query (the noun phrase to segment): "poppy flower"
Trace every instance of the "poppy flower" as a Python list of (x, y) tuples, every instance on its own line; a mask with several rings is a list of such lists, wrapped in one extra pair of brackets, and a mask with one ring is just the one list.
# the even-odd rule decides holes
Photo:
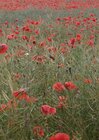
[(74, 24), (76, 24), (76, 26), (80, 26), (82, 24), (78, 21)]
[(27, 26), (25, 26), (21, 29), (24, 31), (31, 32), (31, 31), (30, 27), (26, 25)]
[(52, 136), (51, 136), (49, 140), (70, 140), (70, 138), (68, 134), (64, 133), (57, 133), (56, 135)]
[(84, 79), (84, 83), (89, 84), (93, 83), (92, 82), (92, 79)]
[(41, 137), (45, 136), (44, 135), (44, 131), (42, 127), (40, 126), (35, 126), (33, 129), (33, 133), (38, 136)]
[(78, 41), (81, 41), (82, 37), (81, 34), (77, 34), (76, 37), (77, 42)]
[(56, 82), (53, 86), (53, 89), (58, 92), (61, 92), (65, 90), (65, 86), (60, 82)]
[(70, 82), (65, 82), (65, 88), (69, 90), (69, 91), (77, 89), (77, 87), (73, 82), (69, 81)]
[(36, 30), (34, 31), (36, 35), (39, 35), (40, 33), (40, 31), (38, 30)]
[(25, 90), (23, 89), (19, 89), (21, 90), (15, 91), (13, 92), (13, 96), (18, 99), (21, 100), (25, 99), (26, 100), (27, 100), (27, 96), (28, 96)]
[(76, 38), (71, 38), (68, 42), (69, 47), (75, 48), (76, 46), (75, 47)]
[(45, 47), (46, 46), (46, 42), (45, 41), (41, 41), (43, 42), (40, 42), (39, 47)]
[(89, 39), (91, 40), (88, 41), (88, 45), (92, 47), (94, 47), (94, 40)]
[(49, 37), (46, 39), (50, 42), (52, 42), (52, 38), (50, 37)]
[(8, 41), (9, 40), (16, 39), (18, 37), (14, 34), (11, 34), (7, 36)]
[(45, 115), (54, 115), (56, 112), (56, 108), (54, 108), (48, 105), (42, 105), (41, 108), (41, 112)]
[(62, 54), (64, 54), (68, 53), (68, 48), (64, 47), (63, 46), (60, 50)]
[(57, 48), (52, 46), (53, 47), (49, 47), (47, 48), (49, 52), (55, 54), (57, 52)]
[(3, 110), (7, 109), (7, 105), (5, 104), (1, 104), (0, 108), (0, 112), (5, 111)]
[(46, 57), (42, 55), (36, 55), (32, 57), (32, 60), (38, 63), (44, 63), (46, 61)]
[(2, 54), (6, 53), (7, 49), (8, 51), (8, 46), (5, 44), (0, 44), (0, 54)]
[(23, 35), (22, 38), (24, 40), (29, 41), (28, 37), (25, 35)]

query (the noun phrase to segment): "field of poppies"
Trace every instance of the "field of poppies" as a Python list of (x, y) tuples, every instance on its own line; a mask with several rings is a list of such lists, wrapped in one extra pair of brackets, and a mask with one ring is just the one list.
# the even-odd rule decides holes
[(13, 1), (9, 0), (0, 0), (0, 140), (99, 140), (99, 14), (99, 4), (98, 0), (83, 0), (79, 1), (67, 0), (17, 0)]

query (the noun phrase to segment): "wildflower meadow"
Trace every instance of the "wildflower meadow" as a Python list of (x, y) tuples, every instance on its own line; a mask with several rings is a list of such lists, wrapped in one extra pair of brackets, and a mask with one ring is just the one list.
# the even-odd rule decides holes
[(0, 0), (0, 140), (99, 140), (99, 1), (97, 0), (47, 0)]

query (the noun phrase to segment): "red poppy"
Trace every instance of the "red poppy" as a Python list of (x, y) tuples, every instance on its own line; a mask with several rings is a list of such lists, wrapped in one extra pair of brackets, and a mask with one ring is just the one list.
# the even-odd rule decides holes
[(35, 126), (33, 129), (33, 133), (38, 136), (41, 137), (45, 136), (44, 135), (44, 131), (42, 127), (40, 126)]
[(77, 34), (76, 37), (77, 42), (78, 41), (81, 41), (82, 37), (81, 34)]
[(92, 79), (84, 79), (84, 83), (89, 84), (93, 83), (92, 82)]
[(64, 133), (57, 133), (56, 135), (52, 136), (51, 136), (49, 140), (70, 140), (70, 138), (68, 134)]
[(56, 112), (56, 108), (54, 108), (48, 105), (42, 105), (41, 108), (41, 112), (45, 115), (54, 115)]
[(58, 92), (61, 92), (65, 90), (65, 86), (60, 82), (56, 82), (53, 86), (53, 89)]
[(19, 89), (21, 90), (15, 91), (13, 92), (13, 96), (18, 99), (21, 100), (25, 99), (26, 100), (28, 95), (27, 94), (25, 90), (23, 89)]
[(68, 43), (69, 47), (75, 48), (76, 46), (75, 47), (76, 38), (71, 38)]
[(25, 26), (21, 29), (24, 31), (31, 32), (31, 31), (30, 27), (26, 25), (27, 26)]
[(57, 48), (52, 46), (53, 47), (49, 47), (47, 48), (50, 53), (54, 53), (54, 55), (57, 51)]
[(7, 109), (7, 105), (5, 104), (1, 104), (0, 108), (0, 112), (5, 111), (3, 110)]
[(18, 37), (14, 34), (11, 34), (7, 36), (8, 41), (9, 40), (16, 39)]
[(32, 57), (32, 60), (39, 63), (44, 63), (46, 61), (46, 57), (42, 55), (34, 55), (36, 56)]
[(46, 46), (46, 42), (45, 41), (41, 41), (43, 42), (40, 42), (39, 47), (45, 47)]
[(62, 54), (64, 54), (68, 53), (68, 48), (64, 47), (60, 47), (62, 48), (60, 50)]
[(87, 44), (92, 47), (94, 47), (94, 40), (92, 40), (90, 39)]
[(8, 51), (8, 46), (5, 44), (0, 44), (0, 54), (2, 54), (6, 53), (7, 49)]
[(29, 41), (28, 37), (25, 35), (23, 35), (22, 38), (24, 40)]
[(34, 31), (36, 35), (39, 35), (40, 33), (40, 31), (38, 30), (36, 30)]
[(70, 82), (65, 82), (65, 85), (66, 89), (71, 90), (69, 91), (77, 89), (77, 87), (73, 82), (69, 81)]
[(80, 26), (81, 24), (82, 23), (78, 21), (74, 24), (76, 24), (76, 26)]
[(50, 42), (52, 42), (52, 38), (50, 37), (49, 37), (46, 39)]

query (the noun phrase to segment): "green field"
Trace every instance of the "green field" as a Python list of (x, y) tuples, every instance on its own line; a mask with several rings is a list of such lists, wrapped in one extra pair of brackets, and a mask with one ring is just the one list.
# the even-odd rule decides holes
[[(51, 139), (50, 137), (55, 134), (59, 132), (68, 134), (70, 136), (70, 140), (99, 140), (99, 14), (99, 10), (94, 9), (86, 10), (87, 11), (75, 10), (70, 11), (62, 10), (55, 10), (47, 9), (43, 10), (32, 9), (24, 11), (0, 11), (0, 140), (66, 140), (64, 139)], [(43, 108), (43, 105), (47, 105), (51, 107), (49, 111)]]

